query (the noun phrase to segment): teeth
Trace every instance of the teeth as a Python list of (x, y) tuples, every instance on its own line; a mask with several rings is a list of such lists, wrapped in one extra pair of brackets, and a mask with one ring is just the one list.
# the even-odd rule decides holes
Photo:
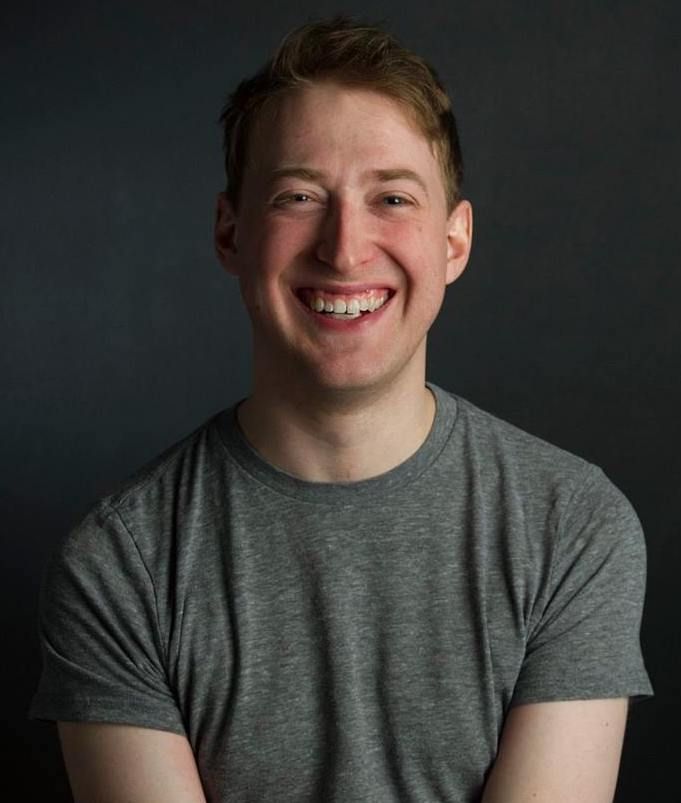
[(335, 319), (346, 320), (352, 320), (361, 316), (359, 312), (355, 314), (343, 313), (340, 314), (336, 313), (332, 313), (328, 316)]
[(378, 297), (364, 295), (360, 298), (349, 298), (347, 299), (337, 298), (333, 300), (326, 299), (319, 296), (312, 296), (308, 303), (311, 309), (317, 312), (321, 312), (330, 313), (336, 315), (346, 315), (356, 317), (362, 312), (372, 312), (380, 308), (387, 300), (388, 296), (386, 294)]

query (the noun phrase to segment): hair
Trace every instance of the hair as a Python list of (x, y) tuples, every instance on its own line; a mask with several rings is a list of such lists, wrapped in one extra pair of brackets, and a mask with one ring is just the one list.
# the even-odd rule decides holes
[(362, 23), (344, 15), (332, 19), (307, 23), (289, 33), (282, 41), (273, 56), (253, 77), (243, 80), (228, 97), (219, 119), (222, 127), (228, 199), (238, 208), (246, 162), (248, 145), (256, 120), (266, 105), (283, 94), (326, 81), (349, 87), (376, 91), (397, 102), (428, 141), (441, 167), (446, 200), (449, 212), (459, 203), (463, 174), (463, 164), (456, 123), (450, 99), (433, 67), (403, 46), (390, 34), (375, 26)]

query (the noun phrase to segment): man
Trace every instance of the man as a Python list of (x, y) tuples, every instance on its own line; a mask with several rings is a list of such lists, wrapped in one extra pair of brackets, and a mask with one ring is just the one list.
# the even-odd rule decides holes
[(461, 197), (461, 156), (449, 100), (430, 67), (379, 30), (338, 18), (293, 31), (263, 71), (238, 87), (223, 114), (229, 185), (218, 201), (215, 244), (221, 264), (238, 279), (253, 328), (253, 390), (245, 401), (215, 416), (100, 502), (66, 540), (51, 569), (43, 597), (44, 672), (31, 715), (56, 720), (76, 801), (191, 803), (195, 801), (400, 801), (605, 803), (613, 798), (629, 699), (651, 694), (638, 642), (645, 569), (644, 543), (636, 514), (600, 470), (425, 382), (426, 339), (446, 289), (465, 269), (472, 243), (472, 206)]

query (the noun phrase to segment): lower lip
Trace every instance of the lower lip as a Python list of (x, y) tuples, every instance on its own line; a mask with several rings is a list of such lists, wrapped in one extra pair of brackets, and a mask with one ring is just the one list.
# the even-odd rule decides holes
[(333, 318), (326, 314), (317, 312), (304, 303), (296, 296), (300, 305), (310, 317), (316, 325), (330, 331), (343, 332), (352, 332), (363, 330), (377, 322), (382, 318), (384, 312), (391, 302), (392, 296), (377, 310), (360, 316), (356, 318), (345, 320)]

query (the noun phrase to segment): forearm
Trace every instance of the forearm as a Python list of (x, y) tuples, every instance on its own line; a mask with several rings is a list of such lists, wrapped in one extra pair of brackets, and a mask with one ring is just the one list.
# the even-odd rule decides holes
[(628, 706), (626, 699), (542, 703), (518, 706), (510, 711), (505, 724), (497, 758), (485, 788), (482, 803), (572, 803), (612, 803), (615, 792)]
[(185, 737), (172, 733), (123, 725), (111, 725), (99, 723), (62, 723), (58, 724), (62, 749), (75, 803), (206, 803), (191, 747)]

